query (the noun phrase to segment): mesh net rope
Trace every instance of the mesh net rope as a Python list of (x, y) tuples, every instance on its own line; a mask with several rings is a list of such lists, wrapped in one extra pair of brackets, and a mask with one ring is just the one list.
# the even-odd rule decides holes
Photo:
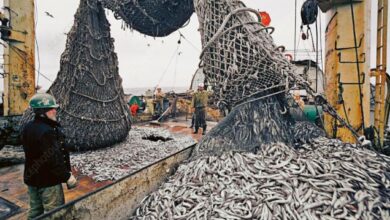
[(124, 21), (127, 28), (134, 29), (144, 34), (155, 37), (161, 37), (166, 36), (183, 26), (190, 18), (194, 11), (192, 0), (101, 0), (105, 7), (113, 11), (116, 18)]
[(274, 27), (264, 27), (261, 23), (261, 18), (258, 11), (246, 7), (241, 1), (235, 0), (214, 1), (210, 0), (194, 0), (195, 11), (198, 17), (202, 43), (201, 64), (204, 68), (207, 83), (212, 86), (218, 101), (217, 105), (223, 110), (227, 109), (229, 111), (234, 107), (239, 107), (240, 105), (252, 102), (268, 97), (272, 99), (272, 95), (281, 94), (283, 90), (286, 92), (285, 98), (289, 98), (288, 90), (294, 86), (300, 89), (305, 89), (309, 94), (315, 98), (316, 104), (321, 105), (324, 111), (337, 120), (338, 124), (347, 128), (356, 139), (359, 135), (337, 112), (324, 97), (316, 93), (310, 86), (309, 82), (302, 77), (296, 70), (296, 67), (285, 58), (281, 50), (282, 47), (275, 45), (271, 36), (274, 30)]
[[(110, 32), (110, 25), (106, 19), (104, 10), (100, 3), (96, 0), (81, 0), (79, 8), (75, 15), (74, 25), (68, 34), (66, 48), (61, 57), (60, 69), (54, 82), (47, 92), (55, 97), (60, 106), (58, 113), (59, 120), (63, 127), (67, 143), (79, 150), (85, 150), (99, 148), (109, 146), (126, 138), (131, 127), (130, 114), (125, 101), (123, 89), (121, 84), (122, 80), (118, 73), (118, 62)], [(31, 109), (24, 114), (23, 123), (31, 119), (33, 115)]]
[[(202, 44), (201, 62), (208, 85), (212, 86), (218, 103), (215, 103), (220, 109), (230, 111), (229, 115), (222, 120), (200, 143), (195, 151), (198, 155), (209, 154), (219, 154), (227, 150), (244, 151), (255, 151), (265, 144), (275, 142), (291, 143), (296, 133), (303, 133), (298, 129), (306, 126), (296, 126), (294, 120), (289, 115), (284, 113), (289, 105), (287, 92), (294, 84), (305, 85), (305, 80), (297, 74), (293, 65), (285, 59), (282, 53), (274, 43), (270, 33), (274, 28), (261, 26), (260, 19), (257, 11), (246, 7), (241, 1), (216, 1), (194, 0), (196, 14), (198, 15)], [(313, 135), (305, 135), (307, 139), (326, 135), (322, 132), (312, 132)], [(320, 130), (317, 126), (313, 125), (305, 132)]]

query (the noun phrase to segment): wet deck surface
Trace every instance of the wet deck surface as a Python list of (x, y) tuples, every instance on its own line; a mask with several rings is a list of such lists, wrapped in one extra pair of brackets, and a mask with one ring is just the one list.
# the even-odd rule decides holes
[[(11, 202), (20, 207), (19, 213), (12, 216), (10, 219), (26, 219), (29, 206), (29, 200), (27, 192), (27, 187), (23, 181), (24, 164), (2, 168), (0, 168), (0, 197), (1, 197)], [(68, 202), (80, 197), (95, 190), (112, 182), (112, 181), (95, 182), (92, 178), (84, 175), (80, 175), (75, 169), (74, 172), (78, 180), (78, 185), (75, 189), (67, 190), (65, 184), (63, 184), (65, 196), (65, 201)], [(164, 127), (173, 133), (179, 134), (188, 135), (198, 141), (202, 138), (201, 131), (201, 128), (198, 134), (193, 134), (193, 130), (189, 127), (190, 121), (183, 120), (179, 121), (173, 121), (165, 122), (159, 125), (153, 125), (149, 123), (144, 123), (140, 126)], [(217, 123), (208, 123), (208, 128), (210, 129)]]
[[(27, 186), (23, 183), (23, 178), (24, 164), (4, 168), (0, 169), (0, 197), (1, 197), (11, 202), (20, 207), (20, 213), (11, 217), (10, 219), (26, 219), (29, 206), (29, 198), (27, 192)], [(77, 171), (74, 171), (79, 181), (79, 185), (75, 189), (71, 190), (67, 190), (65, 184), (63, 184), (65, 195), (65, 201), (70, 201), (82, 196), (99, 188), (111, 182), (111, 181), (98, 182), (94, 182), (92, 178), (82, 175), (77, 175)]]

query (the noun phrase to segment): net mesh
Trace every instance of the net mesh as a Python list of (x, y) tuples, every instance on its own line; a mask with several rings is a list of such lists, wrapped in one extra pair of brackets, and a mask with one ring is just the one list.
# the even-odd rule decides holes
[[(58, 113), (59, 120), (63, 127), (67, 143), (79, 150), (83, 150), (99, 148), (112, 145), (126, 138), (131, 127), (130, 114), (126, 103), (124, 99), (124, 93), (121, 85), (122, 81), (118, 73), (118, 62), (116, 54), (114, 50), (113, 40), (110, 35), (110, 25), (106, 19), (104, 10), (98, 0), (81, 0), (80, 5), (76, 14), (74, 24), (68, 35), (66, 48), (61, 57), (60, 69), (54, 82), (48, 91), (55, 97), (60, 106)], [(22, 122), (24, 124), (34, 116), (31, 109), (25, 113)]]
[(247, 8), (239, 1), (212, 1), (194, 0), (195, 9), (199, 19), (203, 48), (201, 56), (206, 77), (207, 83), (213, 87), (216, 95), (220, 103), (229, 108), (233, 107), (241, 101), (269, 94), (285, 88), (289, 74), (293, 74), (294, 70), (292, 65), (287, 61), (274, 43), (270, 33), (272, 29), (261, 25), (257, 11)]
[(159, 37), (166, 36), (183, 26), (188, 20), (194, 12), (193, 4), (192, 0), (102, 0), (105, 7), (113, 11), (116, 18), (121, 19), (126, 23), (126, 27), (133, 29), (150, 36)]
[[(279, 94), (283, 91), (287, 92), (291, 88), (294, 87), (306, 90), (308, 94), (314, 97), (316, 104), (321, 105), (326, 113), (333, 117), (339, 122), (340, 126), (345, 126), (357, 140), (359, 135), (337, 112), (323, 96), (319, 95), (311, 88), (309, 83), (296, 70), (295, 66), (288, 61), (283, 54), (280, 46), (275, 45), (271, 36), (273, 29), (272, 27), (264, 27), (261, 23), (261, 18), (259, 14), (256, 10), (248, 8), (241, 2), (237, 0), (214, 1), (210, 0), (194, 0), (194, 6), (200, 25), (199, 30), (201, 34), (202, 45), (203, 49), (201, 55), (201, 65), (203, 67), (207, 83), (213, 87), (216, 103), (223, 112), (229, 111), (236, 106)], [(289, 96), (286, 92), (286, 97)]]

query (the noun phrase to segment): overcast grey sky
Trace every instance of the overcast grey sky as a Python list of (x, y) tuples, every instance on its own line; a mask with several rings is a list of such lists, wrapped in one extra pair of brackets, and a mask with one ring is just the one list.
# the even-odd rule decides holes
[[(111, 24), (111, 33), (115, 41), (115, 50), (118, 54), (119, 64), (119, 72), (123, 80), (123, 88), (145, 87), (164, 86), (180, 86), (189, 87), (191, 79), (198, 66), (201, 46), (198, 29), (198, 21), (195, 14), (191, 17), (190, 23), (180, 30), (187, 40), (182, 39), (178, 51), (180, 55), (175, 52), (178, 46), (179, 35), (177, 31), (165, 38), (154, 38), (143, 35), (135, 31), (121, 29), (122, 22), (115, 19), (110, 11), (107, 11), (108, 19)], [(37, 13), (36, 14), (37, 20), (36, 35), (39, 48), (40, 63), (36, 57), (37, 69), (53, 81), (59, 69), (60, 57), (65, 48), (66, 34), (73, 24), (73, 18), (80, 0), (68, 0), (64, 1), (52, 0), (36, 0)], [(294, 47), (294, 12), (295, 0), (244, 0), (243, 2), (249, 7), (263, 11), (267, 11), (271, 17), (271, 26), (275, 27), (273, 38), (277, 45), (284, 45), (291, 51)], [(300, 40), (298, 50), (313, 50), (311, 41), (304, 41)], [(298, 53), (298, 59), (310, 57), (315, 60), (315, 53)], [(39, 76), (39, 85), (48, 88), (51, 82)], [(300, 25), (300, 9), (304, 0), (298, 0), (298, 30)], [(52, 14), (54, 18), (47, 16), (46, 11)], [(326, 25), (322, 21), (322, 31)], [(315, 32), (315, 25), (311, 29)]]

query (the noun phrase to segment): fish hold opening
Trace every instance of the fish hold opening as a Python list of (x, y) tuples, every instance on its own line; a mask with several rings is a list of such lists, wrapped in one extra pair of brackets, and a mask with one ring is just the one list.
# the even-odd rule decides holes
[(155, 135), (148, 135), (150, 136), (145, 136), (141, 138), (144, 140), (149, 140), (154, 142), (163, 141), (161, 142), (166, 142), (172, 140), (173, 140), (173, 138), (167, 137), (166, 138), (161, 136)]

